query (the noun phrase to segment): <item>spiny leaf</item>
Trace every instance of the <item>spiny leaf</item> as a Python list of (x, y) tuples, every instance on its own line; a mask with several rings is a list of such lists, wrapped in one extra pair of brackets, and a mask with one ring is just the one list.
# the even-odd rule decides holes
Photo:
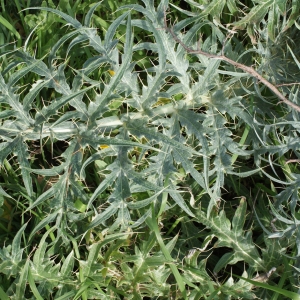
[(264, 270), (265, 268), (258, 252), (255, 246), (252, 241), (251, 234), (247, 233), (245, 236), (242, 229), (234, 227), (244, 223), (246, 215), (245, 216), (246, 208), (246, 202), (244, 198), (242, 198), (239, 206), (235, 213), (232, 225), (231, 225), (229, 220), (226, 218), (224, 210), (223, 212), (222, 210), (218, 216), (211, 216), (209, 219), (205, 217), (203, 213), (197, 213), (197, 217), (199, 221), (211, 229), (212, 233), (218, 238), (218, 242), (216, 243), (215, 247), (226, 247), (231, 248), (234, 250), (231, 255), (230, 259), (226, 261), (226, 264), (244, 260), (245, 261), (255, 268), (259, 270)]
[(237, 28), (244, 28), (249, 24), (253, 23), (257, 23), (261, 21), (264, 17), (268, 11), (269, 7), (273, 4), (274, 4), (274, 0), (265, 0), (260, 2), (260, 4), (253, 7), (247, 15), (240, 20), (236, 22), (233, 23), (234, 27)]

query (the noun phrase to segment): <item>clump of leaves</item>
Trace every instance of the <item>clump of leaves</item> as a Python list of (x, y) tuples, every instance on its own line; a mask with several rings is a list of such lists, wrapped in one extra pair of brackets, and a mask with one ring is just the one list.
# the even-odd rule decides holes
[[(228, 39), (228, 27), (222, 26), (225, 8), (235, 16), (239, 11), (238, 3), (214, 1), (210, 4), (200, 6), (188, 0), (200, 14), (180, 11), (182, 18), (173, 28), (172, 35), (166, 27), (167, 1), (162, 1), (156, 8), (150, 0), (120, 8), (122, 12), (109, 26), (103, 40), (92, 26), (93, 14), (101, 3), (92, 6), (81, 22), (72, 16), (50, 7), (36, 7), (31, 10), (42, 10), (45, 15), (56, 15), (71, 28), (52, 48), (47, 57), (36, 57), (25, 47), (0, 55), (11, 63), (4, 64), (0, 75), (1, 127), (0, 161), (2, 168), (1, 174), (0, 205), (2, 242), (0, 252), (0, 294), (3, 299), (71, 299), (112, 298), (140, 299), (147, 297), (202, 299), (252, 299), (256, 297), (269, 298), (277, 292), (297, 299), (298, 273), (298, 254), (299, 250), (297, 222), (298, 210), (298, 168), (294, 163), (298, 158), (298, 112), (292, 107), (278, 102), (269, 89), (260, 85), (250, 73), (242, 73), (226, 60), (216, 59), (215, 55), (222, 55), (246, 65), (254, 61), (256, 70), (274, 86), (285, 78), (286, 85), (281, 88), (281, 93), (297, 104), (298, 85), (290, 85), (289, 67), (285, 74), (273, 72), (286, 65), (299, 73), (295, 44), (286, 45), (288, 29), (298, 35), (298, 27), (293, 28), (295, 4), (278, 5), (270, 2), (250, 8), (246, 17), (232, 23), (233, 29), (257, 30), (257, 44), (248, 49), (240, 41), (239, 32)], [(200, 32), (204, 33), (201, 49), (215, 56), (208, 57), (196, 52), (187, 53), (184, 45), (197, 50)], [(259, 284), (265, 289), (253, 289), (257, 278), (273, 279), (279, 285), (277, 289), (264, 283)], [(70, 58), (78, 47), (84, 47), (86, 58), (75, 62)], [(150, 55), (144, 58), (145, 67), (135, 59), (147, 51)], [(270, 29), (270, 18), (274, 9), (277, 13), (277, 20)], [(132, 10), (144, 15), (142, 19), (131, 19)], [(141, 41), (135, 36), (136, 30), (149, 38)], [(115, 39), (125, 29), (124, 42)], [(284, 273), (294, 272), (294, 276), (277, 278)], [(285, 19), (281, 18), (283, 10), (290, 13)], [(277, 32), (277, 37), (268, 35), (271, 29)], [(257, 192), (257, 201), (251, 198)], [(36, 77), (35, 82), (25, 81)]]

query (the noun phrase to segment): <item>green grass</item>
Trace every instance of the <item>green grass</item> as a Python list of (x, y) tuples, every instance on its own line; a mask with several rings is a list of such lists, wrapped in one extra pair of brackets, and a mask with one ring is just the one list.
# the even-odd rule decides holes
[[(47, 1), (0, 1), (0, 119), (0, 299), (9, 299), (292, 299), (299, 298), (299, 164), (299, 112), (279, 101), (273, 93), (259, 81), (224, 61), (186, 52), (165, 28), (164, 14), (167, 10), (167, 24), (174, 23), (173, 31), (187, 47), (219, 55), (252, 67), (291, 101), (298, 105), (299, 59), (299, 5), (297, 1), (265, 1), (261, 3), (213, 0), (198, 4), (192, 1), (120, 1), (69, 0)], [(263, 282), (254, 281), (258, 273)], [(277, 268), (269, 277), (268, 272)]]

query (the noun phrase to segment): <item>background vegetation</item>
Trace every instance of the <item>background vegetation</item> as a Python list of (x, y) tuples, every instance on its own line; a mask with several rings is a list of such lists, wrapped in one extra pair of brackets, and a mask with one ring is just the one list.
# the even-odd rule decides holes
[(166, 29), (166, 22), (180, 40), (190, 48), (228, 57), (232, 60), (252, 67), (279, 90), (288, 99), (299, 106), (300, 48), (299, 1), (290, 0), (238, 1), (234, 0), (190, 1), (157, 1), (33, 0), (0, 1), (0, 119), (0, 299), (299, 299), (300, 250), (299, 211), (299, 112), (281, 101), (263, 84), (251, 75), (221, 60), (187, 52)]

